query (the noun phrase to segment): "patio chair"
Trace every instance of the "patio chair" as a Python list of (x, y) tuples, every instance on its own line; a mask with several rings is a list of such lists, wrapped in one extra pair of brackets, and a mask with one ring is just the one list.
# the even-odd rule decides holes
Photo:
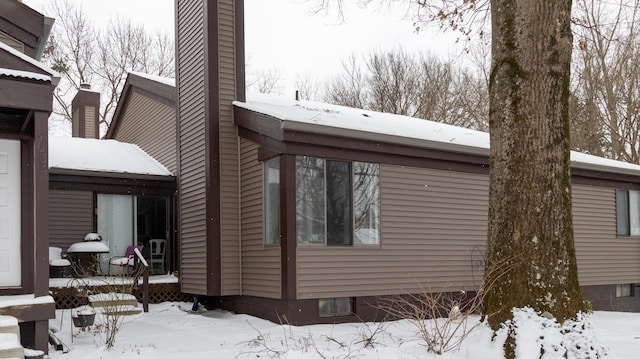
[(160, 267), (158, 272), (164, 274), (165, 270), (165, 243), (166, 243), (165, 239), (151, 239), (149, 241), (151, 249), (150, 260), (150, 264), (152, 273), (155, 273), (156, 266)]
[(109, 259), (109, 275), (111, 275), (111, 270), (112, 266), (120, 267), (123, 271), (127, 270), (125, 271), (130, 274), (135, 264), (135, 256), (134, 249), (136, 246), (141, 253), (144, 247), (145, 246), (141, 245), (135, 246), (131, 245), (127, 247), (124, 256), (114, 256)]
[(61, 278), (71, 273), (65, 273), (65, 270), (71, 267), (71, 263), (69, 259), (63, 257), (62, 253), (62, 249), (58, 247), (49, 247), (49, 260), (50, 278)]

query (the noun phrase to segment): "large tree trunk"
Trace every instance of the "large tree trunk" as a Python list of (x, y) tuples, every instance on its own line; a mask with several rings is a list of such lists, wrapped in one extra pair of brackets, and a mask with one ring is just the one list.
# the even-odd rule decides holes
[(571, 0), (544, 1), (538, 0), (492, 0), (492, 65), (490, 85), (490, 128), (491, 138), (490, 189), (485, 308), (491, 327), (495, 330), (504, 322), (512, 318), (512, 308), (529, 306), (538, 311), (551, 313), (558, 321), (574, 317), (583, 305), (579, 286), (573, 236), (571, 204), (569, 121), (569, 86), (572, 37), (570, 26)]

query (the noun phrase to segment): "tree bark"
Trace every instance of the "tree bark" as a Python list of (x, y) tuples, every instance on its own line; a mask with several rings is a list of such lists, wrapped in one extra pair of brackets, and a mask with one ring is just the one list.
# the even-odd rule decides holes
[(492, 63), (490, 83), (490, 130), (491, 146), (489, 215), (484, 307), (490, 326), (495, 330), (512, 317), (512, 308), (529, 306), (538, 311), (550, 313), (560, 322), (568, 318), (574, 318), (583, 305), (578, 281), (572, 222), (570, 170), (569, 86), (572, 37), (570, 26), (571, 0), (542, 1), (538, 0), (492, 0)]

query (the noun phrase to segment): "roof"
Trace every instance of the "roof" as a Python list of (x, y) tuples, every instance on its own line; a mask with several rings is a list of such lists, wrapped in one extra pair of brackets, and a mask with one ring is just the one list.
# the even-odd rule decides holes
[(73, 137), (49, 137), (49, 168), (51, 173), (77, 174), (81, 172), (88, 173), (97, 173), (114, 177), (172, 177), (172, 173), (156, 160), (138, 147), (137, 145), (125, 143), (114, 140), (104, 140)]
[(32, 72), (22, 71), (4, 68), (0, 68), (0, 75), (19, 78), (34, 79), (40, 81), (51, 81), (53, 85), (57, 85), (60, 79), (60, 74), (42, 63), (18, 51), (4, 43), (0, 41), (0, 50), (2, 50), (36, 67), (47, 75)]
[[(234, 101), (234, 106), (265, 115), (279, 121), (279, 125), (282, 130), (309, 132), (368, 140), (372, 140), (417, 147), (441, 150), (467, 154), (489, 156), (490, 138), (489, 133), (464, 128), (428, 120), (316, 102), (291, 100), (264, 94), (248, 94), (246, 102)], [(571, 166), (576, 168), (640, 176), (640, 166), (633, 164), (572, 151), (571, 156)]]
[(133, 92), (137, 92), (141, 93), (155, 101), (175, 108), (177, 95), (175, 85), (175, 79), (137, 72), (129, 72), (116, 107), (111, 123), (107, 132), (104, 138), (115, 138), (122, 120), (127, 108), (130, 97)]
[(143, 73), (141, 72), (132, 71), (128, 73), (131, 74), (148, 79), (154, 81), (162, 83), (170, 86), (174, 86), (175, 88), (175, 78), (171, 78)]

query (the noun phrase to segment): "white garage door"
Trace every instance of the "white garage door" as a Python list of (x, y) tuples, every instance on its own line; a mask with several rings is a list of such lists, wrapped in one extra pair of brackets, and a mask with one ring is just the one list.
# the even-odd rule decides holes
[(21, 285), (21, 236), (20, 215), (21, 211), (20, 168), (20, 141), (0, 140), (0, 287), (18, 286)]

